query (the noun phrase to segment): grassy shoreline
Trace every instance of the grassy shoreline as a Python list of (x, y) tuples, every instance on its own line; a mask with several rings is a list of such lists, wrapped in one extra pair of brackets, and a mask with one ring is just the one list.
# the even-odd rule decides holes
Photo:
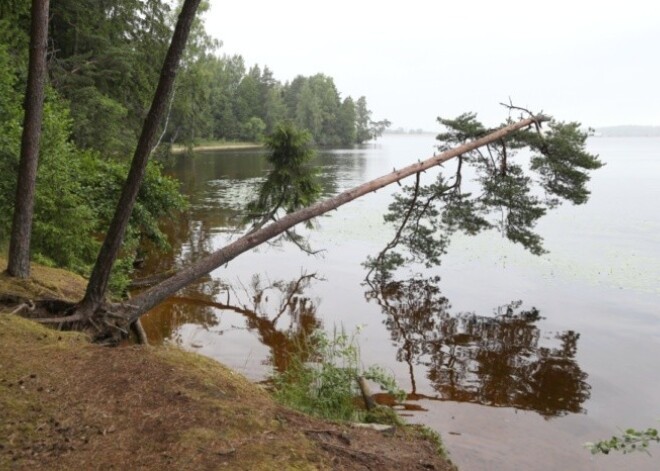
[[(219, 141), (215, 142), (209, 142), (201, 143), (198, 145), (193, 146), (192, 151), (196, 152), (223, 151), (246, 150), (257, 150), (265, 148), (263, 144), (254, 142), (230, 142)], [(174, 144), (170, 151), (173, 154), (179, 154), (187, 152), (190, 149), (186, 146), (181, 144)]]

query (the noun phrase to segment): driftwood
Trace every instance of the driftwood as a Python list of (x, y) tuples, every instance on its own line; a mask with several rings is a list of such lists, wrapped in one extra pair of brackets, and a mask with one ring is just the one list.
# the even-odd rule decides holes
[(365, 406), (368, 411), (373, 410), (377, 405), (373, 397), (369, 387), (364, 377), (360, 375), (357, 379), (358, 384), (361, 391)]

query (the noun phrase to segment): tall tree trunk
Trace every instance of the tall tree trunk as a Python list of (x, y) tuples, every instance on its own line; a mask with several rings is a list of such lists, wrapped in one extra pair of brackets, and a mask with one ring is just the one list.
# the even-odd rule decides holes
[(283, 233), (298, 224), (337, 208), (359, 197), (416, 174), (480, 147), (495, 142), (520, 129), (547, 120), (543, 115), (525, 119), (509, 125), (474, 141), (444, 152), (439, 155), (395, 171), (308, 207), (287, 215), (281, 219), (242, 237), (184, 269), (168, 279), (132, 298), (126, 306), (124, 314), (128, 322), (132, 322), (176, 292), (202, 276), (225, 264), (241, 254)]
[(46, 63), (48, 24), (49, 0), (33, 0), (31, 14), (31, 32), (27, 89), (24, 106), (25, 110), (17, 188), (7, 271), (12, 276), (27, 279), (30, 275), (30, 242), (32, 225), (36, 179), (42, 123), (45, 81), (47, 76)]
[(200, 0), (185, 0), (177, 22), (171, 43), (164, 61), (158, 85), (135, 151), (128, 176), (114, 215), (91, 275), (84, 298), (79, 307), (79, 312), (86, 317), (92, 315), (102, 303), (107, 289), (110, 273), (119, 252), (132, 211), (145, 174), (147, 163), (155, 142), (160, 124), (166, 112), (179, 64)]

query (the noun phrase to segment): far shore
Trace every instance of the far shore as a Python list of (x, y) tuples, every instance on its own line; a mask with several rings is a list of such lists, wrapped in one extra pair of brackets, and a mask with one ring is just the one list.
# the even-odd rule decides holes
[[(251, 142), (215, 142), (192, 147), (193, 152), (219, 151), (244, 150), (256, 150), (265, 148), (263, 144)], [(171, 153), (178, 154), (186, 152), (189, 148), (183, 145), (176, 144), (171, 147)]]

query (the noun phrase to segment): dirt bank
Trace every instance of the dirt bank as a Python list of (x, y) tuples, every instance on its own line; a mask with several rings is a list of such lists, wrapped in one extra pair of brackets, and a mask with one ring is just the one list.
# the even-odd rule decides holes
[[(452, 466), (437, 454), (436, 444), (426, 439), (418, 428), (407, 427), (386, 434), (318, 420), (281, 407), (260, 387), (214, 361), (173, 347), (147, 347), (127, 346), (111, 348), (92, 345), (82, 334), (55, 331), (9, 313), (13, 306), (7, 301), (0, 309), (0, 469), (30, 470), (35, 469), (159, 469), (243, 469), (247, 470), (308, 469), (449, 470)], [(14, 300), (18, 292), (32, 297), (37, 292), (69, 299), (79, 296), (84, 285), (83, 278), (69, 277), (66, 272), (40, 268), (34, 271), (35, 279), (17, 285), (3, 275), (0, 279), (0, 288)]]

